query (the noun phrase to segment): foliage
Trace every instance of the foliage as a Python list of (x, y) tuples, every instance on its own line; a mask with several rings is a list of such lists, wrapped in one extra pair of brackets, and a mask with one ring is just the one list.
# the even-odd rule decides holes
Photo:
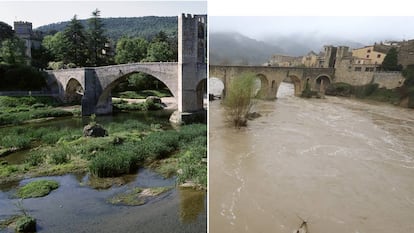
[[(176, 35), (178, 30), (177, 24), (178, 18), (176, 17), (168, 17), (148, 16), (143, 17), (131, 17), (109, 18), (103, 18), (102, 23), (104, 24), (105, 34), (110, 40), (115, 41), (119, 40), (122, 37), (141, 37), (150, 40), (161, 31), (165, 32), (169, 37)], [(68, 21), (64, 22), (56, 23), (39, 27), (38, 30), (43, 32), (47, 34), (58, 31), (63, 31), (64, 29), (69, 23)], [(84, 27), (86, 27), (88, 20), (79, 20)]]
[(48, 63), (51, 59), (52, 61), (52, 56), (50, 53), (44, 46), (40, 45), (40, 47), (38, 48), (32, 47), (31, 52), (31, 65), (34, 67), (41, 69), (45, 69), (48, 67)]
[(402, 70), (402, 66), (398, 64), (398, 52), (396, 48), (392, 47), (387, 53), (386, 56), (385, 56), (381, 66), (384, 71), (400, 71)]
[(13, 38), (14, 36), (14, 32), (11, 26), (4, 22), (0, 21), (0, 45), (2, 41)]
[(148, 43), (145, 39), (139, 37), (135, 38), (130, 38), (122, 37), (117, 43), (116, 47), (116, 51), (115, 62), (119, 64), (122, 63), (139, 62), (144, 59), (147, 55), (147, 51)]
[(25, 90), (40, 90), (46, 87), (46, 81), (45, 74), (39, 71), (32, 67), (24, 65), (0, 65), (0, 81), (2, 84), (0, 87), (0, 91), (2, 90), (6, 91)]
[(401, 98), (408, 98), (408, 103), (407, 103), (409, 108), (414, 108), (414, 65), (408, 65), (403, 71), (403, 75), (405, 78), (405, 79), (404, 83), (400, 90)]
[(306, 98), (311, 98), (313, 96), (317, 96), (317, 92), (316, 91), (312, 91), (310, 87), (308, 80), (305, 85), (305, 87), (301, 94), (301, 97)]
[(162, 187), (142, 188), (136, 187), (136, 188), (126, 191), (128, 192), (118, 194), (108, 199), (108, 202), (112, 204), (120, 204), (124, 205), (133, 206), (142, 205), (146, 203), (147, 199), (155, 197), (160, 195), (172, 189), (172, 187)]
[(149, 45), (149, 46), (147, 50), (147, 56), (143, 61), (149, 62), (166, 61), (175, 61), (176, 59), (173, 53), (170, 48), (169, 44), (166, 42), (154, 42)]
[(23, 198), (24, 199), (29, 198), (42, 197), (47, 195), (53, 190), (58, 188), (59, 187), (59, 183), (55, 181), (49, 180), (36, 180), (38, 181), (33, 181), (23, 186), (18, 189), (16, 194), (19, 198)]
[(15, 231), (18, 232), (35, 232), (36, 230), (36, 219), (30, 216), (25, 215), (20, 217), (19, 217), (16, 222), (16, 226)]
[[(63, 32), (57, 32), (57, 33), (53, 35), (49, 35), (45, 36), (42, 42), (42, 46), (44, 46), (47, 51), (51, 54), (53, 62), (54, 61), (62, 61), (65, 59), (66, 49), (66, 40), (65, 36)], [(62, 63), (62, 69), (63, 67), (63, 61)]]
[(108, 50), (105, 46), (109, 39), (104, 35), (105, 32), (104, 25), (100, 16), (100, 12), (97, 8), (96, 10), (92, 12), (92, 18), (88, 19), (88, 29), (87, 33), (88, 37), (87, 36), (88, 44), (88, 64), (92, 66), (100, 66), (108, 64), (108, 57), (102, 52)]
[(0, 60), (4, 63), (13, 65), (18, 64), (25, 64), (26, 62), (25, 46), (23, 41), (16, 37), (9, 39), (7, 39), (1, 42), (0, 51)]
[(352, 93), (352, 85), (346, 83), (342, 83), (340, 82), (338, 83), (332, 83), (327, 86), (325, 92), (326, 95), (341, 96), (345, 96), (347, 97), (351, 95)]
[(241, 127), (247, 125), (247, 117), (253, 105), (252, 99), (253, 99), (255, 83), (255, 74), (245, 73), (237, 77), (232, 80), (227, 90), (228, 90), (225, 97), (223, 102), (226, 108), (228, 116), (235, 127)]
[(63, 32), (64, 36), (65, 46), (65, 56), (63, 60), (66, 63), (74, 63), (78, 66), (85, 66), (87, 59), (87, 53), (88, 49), (87, 44), (87, 40), (85, 34), (84, 26), (77, 20), (77, 16), (75, 14), (74, 16)]
[(18, 124), (31, 119), (36, 119), (50, 117), (55, 117), (72, 116), (72, 113), (64, 110), (55, 108), (51, 108), (51, 106), (57, 106), (59, 102), (49, 97), (12, 97), (0, 96), (0, 125), (13, 124)]

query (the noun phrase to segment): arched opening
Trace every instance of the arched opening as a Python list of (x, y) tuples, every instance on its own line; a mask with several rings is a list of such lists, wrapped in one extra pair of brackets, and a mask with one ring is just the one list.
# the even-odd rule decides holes
[(210, 77), (208, 81), (209, 89), (209, 95), (211, 100), (212, 100), (211, 98), (222, 98), (223, 96), (223, 92), (225, 87), (223, 82), (221, 79), (214, 77)]
[(207, 79), (202, 79), (198, 84), (196, 88), (197, 98), (197, 105), (199, 109), (205, 109), (206, 111), (208, 102), (207, 99)]
[(173, 109), (177, 109), (177, 104), (172, 92), (164, 82), (153, 76), (142, 72), (132, 72), (118, 78), (104, 88), (98, 100), (96, 107), (96, 114), (104, 114), (111, 113), (114, 105), (118, 111), (124, 108), (131, 110), (137, 110), (141, 109), (137, 105), (145, 101), (146, 98), (150, 96), (154, 96), (165, 99), (167, 103), (163, 106)]
[(267, 93), (269, 85), (269, 84), (268, 80), (266, 76), (262, 74), (257, 74), (256, 76), (255, 85), (255, 89), (254, 94), (255, 92), (255, 97), (260, 98), (267, 98)]
[(329, 77), (325, 75), (320, 75), (322, 76), (317, 77), (315, 81), (315, 90), (321, 92), (325, 92), (326, 88), (330, 85), (331, 82)]
[(278, 89), (277, 94), (277, 98), (282, 98), (296, 96), (300, 96), (301, 92), (301, 84), (300, 80), (297, 76), (293, 75), (290, 75), (283, 80)]
[(84, 90), (82, 86), (79, 81), (73, 78), (71, 78), (68, 82), (66, 86), (64, 100), (65, 103), (78, 104), (80, 104), (82, 99), (83, 93), (84, 95)]

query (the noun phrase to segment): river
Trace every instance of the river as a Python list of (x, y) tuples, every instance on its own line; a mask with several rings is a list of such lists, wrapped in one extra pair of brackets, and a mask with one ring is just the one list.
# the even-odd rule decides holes
[(390, 105), (329, 96), (325, 99), (304, 99), (293, 96), (293, 86), (283, 82), (276, 101), (259, 101), (253, 110), (263, 114), (259, 118), (248, 122), (248, 127), (238, 130), (233, 128), (226, 123), (224, 110), (219, 101), (210, 102), (209, 111), (209, 230), (214, 233), (249, 232), (291, 233), (300, 226), (302, 220), (307, 220), (309, 232), (317, 233), (414, 232), (414, 110), (395, 107)]
[[(24, 199), (22, 203), (28, 214), (36, 218), (37, 222), (37, 232), (144, 232), (149, 233), (154, 232), (158, 233), (183, 232), (207, 232), (207, 200), (205, 191), (196, 191), (192, 189), (179, 188), (175, 186), (175, 177), (167, 179), (149, 169), (142, 168), (138, 170), (136, 174), (121, 176), (122, 185), (115, 185), (108, 189), (95, 189), (87, 185), (90, 178), (88, 174), (68, 174), (61, 176), (41, 177), (24, 179), (18, 182), (0, 184), (0, 221), (16, 214), (21, 214), (16, 204), (20, 202), (14, 196), (18, 187), (33, 180), (44, 179), (49, 179), (58, 181), (60, 185), (59, 189), (53, 191), (45, 197)], [(112, 205), (107, 202), (108, 198), (136, 187), (160, 187), (162, 186), (175, 187), (169, 191), (141, 206)], [(119, 122), (134, 119), (150, 124), (161, 124), (165, 128), (172, 128), (168, 121), (169, 116), (173, 111), (165, 111), (153, 112), (138, 112), (119, 114), (112, 116), (97, 117), (97, 121), (104, 125), (110, 122)], [(83, 126), (90, 119), (72, 118), (62, 118), (45, 122), (28, 124), (26, 128), (33, 127), (55, 127), (68, 128), (81, 131)], [(11, 164), (22, 162), (27, 154), (26, 150), (2, 158)], [(0, 232), (15, 232), (10, 228), (0, 229)]]

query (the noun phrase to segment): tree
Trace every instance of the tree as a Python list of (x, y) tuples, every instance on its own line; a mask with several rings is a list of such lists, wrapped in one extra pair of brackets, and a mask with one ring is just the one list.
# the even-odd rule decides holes
[(66, 46), (67, 42), (63, 32), (57, 32), (57, 33), (53, 35), (49, 35), (45, 36), (42, 42), (42, 46), (49, 52), (51, 56), (51, 60), (56, 61), (62, 61), (65, 59), (66, 53)]
[(0, 21), (0, 43), (7, 39), (12, 39), (14, 36), (14, 31), (13, 31), (11, 26), (4, 22)]
[(154, 42), (149, 45), (147, 52), (147, 57), (143, 60), (149, 62), (166, 61), (170, 61), (174, 60), (173, 53), (170, 49), (170, 47), (168, 43), (166, 42)]
[(382, 63), (382, 69), (385, 71), (400, 71), (402, 70), (402, 66), (398, 64), (398, 52), (396, 48), (392, 47), (388, 52), (385, 57)]
[(48, 63), (52, 58), (51, 53), (50, 55), (49, 51), (43, 46), (41, 44), (39, 48), (36, 48), (32, 47), (31, 52), (31, 65), (38, 68), (43, 69), (47, 68), (48, 64)]
[(231, 82), (228, 88), (223, 102), (228, 114), (229, 119), (233, 123), (235, 127), (239, 128), (247, 125), (248, 116), (253, 105), (253, 98), (255, 90), (255, 74), (245, 73), (238, 77), (234, 78)]
[(4, 40), (1, 44), (0, 51), (0, 59), (3, 63), (12, 64), (26, 64), (25, 46), (24, 42), (18, 38), (11, 38), (13, 39), (8, 39)]
[(96, 10), (92, 12), (92, 17), (88, 21), (88, 60), (88, 64), (94, 66), (98, 66), (103, 65), (109, 63), (106, 55), (102, 52), (106, 50), (105, 44), (108, 42), (108, 38), (104, 36), (104, 25), (100, 16), (100, 12), (97, 8)]
[(73, 63), (79, 66), (85, 66), (87, 59), (87, 40), (85, 36), (85, 32), (84, 28), (81, 23), (77, 20), (77, 16), (75, 15), (64, 30), (64, 35), (66, 44), (65, 48), (65, 52), (64, 63)]
[(121, 63), (138, 62), (139, 62), (147, 56), (147, 52), (148, 42), (144, 39), (139, 37), (135, 38), (125, 38), (125, 37), (120, 39), (117, 43), (116, 47), (116, 51), (115, 62), (119, 64)]
[(168, 38), (167, 34), (163, 31), (161, 31), (153, 38), (152, 42), (168, 42)]

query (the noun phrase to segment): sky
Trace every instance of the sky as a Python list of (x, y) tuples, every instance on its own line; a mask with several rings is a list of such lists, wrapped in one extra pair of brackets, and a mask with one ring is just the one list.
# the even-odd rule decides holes
[(414, 16), (317, 16), (210, 16), (209, 20), (210, 32), (238, 32), (251, 38), (259, 40), (265, 40), (272, 37), (283, 36), (298, 36), (318, 38), (340, 38), (344, 40), (350, 40), (366, 44), (388, 40), (403, 40), (414, 39)]
[(207, 14), (207, 1), (69, 1), (18, 1), (0, 1), (0, 20), (12, 26), (14, 21), (27, 21), (32, 22), (34, 28), (47, 24), (68, 21), (76, 14), (78, 19), (85, 19), (90, 18), (92, 12), (97, 8), (101, 11), (101, 17), (127, 17), (152, 16), (177, 16), (183, 13), (200, 14)]

